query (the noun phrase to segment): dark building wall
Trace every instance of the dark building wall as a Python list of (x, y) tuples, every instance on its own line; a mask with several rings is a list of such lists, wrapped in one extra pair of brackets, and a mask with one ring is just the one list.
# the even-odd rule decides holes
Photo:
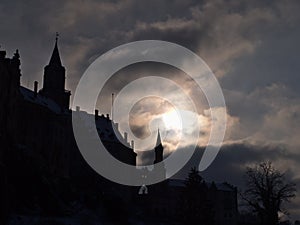
[(211, 187), (210, 190), (209, 194), (209, 198), (211, 199), (213, 205), (215, 216), (215, 221), (216, 225), (230, 225), (237, 224), (238, 220), (238, 215), (237, 196), (237, 192), (236, 188), (226, 183), (224, 183), (220, 185), (226, 188), (223, 189), (219, 189)]
[[(59, 99), (64, 99), (60, 102), (37, 92), (37, 88), (33, 91), (20, 86), (20, 62), (18, 53), (11, 59), (5, 57), (5, 52), (0, 50), (0, 167), (0, 225), (8, 213), (9, 208), (13, 211), (20, 210), (20, 206), (32, 208), (35, 203), (48, 212), (62, 212), (65, 189), (69, 186), (76, 187), (77, 202), (81, 193), (91, 193), (91, 189), (97, 193), (107, 193), (111, 191), (115, 194), (119, 188), (120, 198), (131, 198), (131, 190), (109, 182), (100, 176), (85, 162), (78, 149), (74, 138), (72, 126), (72, 112), (68, 109), (70, 93), (64, 90)], [(105, 135), (104, 145), (108, 147), (108, 151), (119, 160), (130, 165), (136, 165), (136, 153), (130, 148), (129, 144), (124, 145), (113, 136), (111, 142)], [(98, 117), (100, 124), (108, 124), (111, 128), (109, 132), (113, 132), (111, 120), (107, 117)], [(107, 132), (101, 126), (97, 126), (99, 133)], [(59, 91), (53, 90), (52, 94), (59, 94)], [(81, 190), (89, 190), (84, 192)]]
[(70, 160), (71, 149), (75, 147), (75, 142), (72, 146), (72, 133), (70, 116), (66, 114), (56, 114), (50, 111), (46, 108), (36, 104), (22, 100), (19, 101), (18, 108), (19, 108), (15, 122), (11, 124), (16, 132), (13, 133), (14, 143), (18, 143), (23, 146), (39, 154), (44, 157), (51, 172), (61, 176), (68, 176)]
[(10, 141), (10, 135), (8, 134), (12, 132), (10, 125), (10, 120), (14, 117), (16, 112), (15, 108), (18, 97), (18, 93), (17, 88), (20, 82), (20, 70), (19, 68), (20, 64), (18, 51), (17, 50), (12, 59), (6, 58), (6, 51), (0, 51), (0, 200), (0, 224), (5, 223), (4, 222), (7, 217), (10, 210), (10, 203), (9, 186), (7, 180), (7, 163), (5, 159), (6, 155), (9, 153), (11, 144)]
[[(51, 99), (47, 96), (32, 91), (20, 86), (20, 71), (19, 67), (20, 63), (18, 52), (12, 59), (5, 58), (5, 52), (1, 50), (0, 55), (0, 120), (0, 138), (7, 140), (16, 145), (22, 148), (29, 149), (43, 158), (51, 173), (66, 177), (70, 176), (70, 171), (74, 169), (78, 171), (82, 168), (86, 168), (86, 164), (80, 155), (73, 133), (71, 111), (67, 109), (68, 104), (63, 103), (67, 108), (58, 111), (52, 110), (50, 106), (53, 102), (62, 108), (62, 102), (55, 102), (56, 99)], [(129, 146), (125, 146), (114, 138), (113, 141), (106, 140), (102, 141), (114, 157), (123, 162), (132, 165), (136, 165), (136, 154)], [(54, 94), (59, 94), (62, 90), (64, 93), (59, 98), (68, 101), (70, 93), (64, 90), (64, 81), (52, 81), (57, 83), (44, 89)], [(64, 69), (61, 65), (51, 64), (51, 59), (49, 72), (47, 69), (49, 65), (45, 67), (45, 77), (49, 76), (49, 78), (44, 78), (49, 84), (50, 76), (65, 78), (64, 74), (55, 74), (55, 68), (64, 73)], [(101, 117), (99, 120), (105, 120), (105, 123), (111, 124), (113, 122), (108, 118)], [(0, 149), (0, 156), (3, 155), (4, 149)], [(41, 104), (41, 100), (45, 100), (45, 105)], [(103, 131), (99, 126), (99, 135)], [(51, 101), (47, 106), (47, 101)], [(55, 49), (58, 51), (56, 44)]]
[(18, 91), (18, 87), (20, 83), (20, 76), (21, 76), (19, 67), (20, 65), (19, 55), (17, 51), (12, 59), (6, 58), (6, 51), (0, 51), (0, 102), (1, 106), (0, 111), (0, 137), (6, 135), (8, 131), (12, 133), (8, 125), (10, 121), (8, 120), (12, 119), (15, 114), (16, 110), (16, 103), (18, 99), (19, 95)]

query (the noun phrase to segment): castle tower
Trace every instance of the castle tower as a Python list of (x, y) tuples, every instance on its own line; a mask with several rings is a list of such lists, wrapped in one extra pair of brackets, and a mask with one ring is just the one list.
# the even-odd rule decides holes
[(62, 65), (60, 57), (57, 43), (58, 41), (58, 34), (56, 34), (55, 44), (54, 47), (53, 52), (51, 56), (49, 64), (44, 68), (44, 74), (43, 87), (40, 91), (40, 94), (53, 100), (60, 106), (62, 110), (67, 110), (69, 109), (70, 99), (70, 95), (71, 95), (70, 91), (66, 91), (65, 88), (65, 78), (66, 80), (65, 71), (65, 67), (63, 66)]

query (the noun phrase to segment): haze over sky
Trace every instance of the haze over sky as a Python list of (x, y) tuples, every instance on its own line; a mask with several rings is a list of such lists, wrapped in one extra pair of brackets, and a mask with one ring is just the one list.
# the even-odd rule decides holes
[[(221, 181), (225, 180), (241, 187), (245, 166), (267, 159), (272, 160), (277, 168), (287, 171), (287, 175), (300, 185), (300, 135), (300, 60), (299, 56), (300, 48), (300, 2), (296, 0), (255, 0), (251, 1), (225, 0), (202, 1), (192, 0), (163, 1), (159, 0), (148, 1), (132, 0), (110, 1), (77, 0), (57, 1), (15, 1), (3, 0), (0, 4), (0, 40), (1, 48), (6, 50), (10, 57), (18, 47), (21, 57), (22, 85), (32, 88), (35, 79), (42, 85), (43, 67), (48, 64), (53, 47), (56, 32), (60, 33), (59, 42), (60, 54), (67, 71), (67, 88), (74, 92), (79, 79), (88, 66), (99, 56), (110, 49), (132, 41), (150, 39), (169, 41), (179, 44), (195, 52), (206, 61), (217, 77), (223, 90), (227, 107), (228, 125), (224, 146), (216, 160), (203, 175), (209, 180)], [(98, 103), (101, 113), (110, 113), (110, 96), (112, 92), (118, 93), (123, 85), (140, 76), (155, 75), (173, 79), (181, 83), (190, 93), (192, 98), (197, 100), (198, 115), (201, 120), (203, 142), (199, 143), (201, 147), (205, 142), (205, 138), (209, 133), (210, 119), (207, 113), (208, 106), (204, 96), (189, 82), (185, 80), (183, 72), (168, 66), (147, 63), (123, 68), (107, 85)], [(170, 106), (158, 99), (145, 99), (143, 104), (138, 104), (132, 111), (132, 128), (135, 134), (140, 137), (149, 135), (145, 125), (152, 119)], [(300, 217), (300, 196), (288, 207), (293, 218)]]

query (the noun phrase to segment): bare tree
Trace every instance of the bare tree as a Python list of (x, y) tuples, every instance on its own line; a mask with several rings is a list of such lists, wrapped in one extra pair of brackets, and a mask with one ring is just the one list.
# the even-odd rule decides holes
[(254, 211), (259, 217), (262, 225), (276, 225), (279, 221), (278, 212), (286, 213), (286, 211), (282, 209), (282, 203), (287, 202), (295, 196), (296, 189), (295, 188), (295, 184), (286, 181), (285, 177), (285, 173), (282, 173), (274, 168), (270, 162), (264, 162), (254, 167), (248, 167), (246, 174), (246, 185), (247, 189), (241, 194), (242, 198)]

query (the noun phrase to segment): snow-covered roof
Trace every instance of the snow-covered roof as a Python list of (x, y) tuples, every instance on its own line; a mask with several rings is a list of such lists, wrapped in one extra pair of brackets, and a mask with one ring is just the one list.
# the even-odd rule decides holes
[[(108, 118), (103, 115), (100, 115), (96, 121), (96, 127), (102, 141), (118, 142), (122, 143), (128, 147), (131, 145), (127, 142), (125, 140), (121, 134), (118, 129), (118, 125)], [(61, 107), (53, 100), (39, 94), (38, 93), (35, 97), (34, 91), (31, 90), (27, 88), (21, 86), (20, 88), (20, 92), (24, 98), (24, 100), (40, 105), (47, 108), (53, 112), (57, 114), (61, 114), (70, 113), (66, 111), (62, 113)], [(86, 112), (80, 110), (80, 114), (83, 119), (87, 121), (86, 125), (91, 127), (93, 125), (94, 127), (94, 124), (89, 124), (89, 121), (95, 121), (94, 118), (95, 116)]]
[(21, 86), (19, 89), (25, 100), (30, 102), (38, 104), (47, 108), (57, 114), (66, 113), (61, 111), (61, 107), (54, 101), (51, 99), (46, 97), (39, 94), (38, 94), (35, 96), (33, 91), (24, 87)]
[(98, 118), (96, 121), (96, 127), (101, 138), (101, 140), (112, 141), (119, 141), (128, 146), (129, 148), (129, 143), (127, 143), (119, 131), (116, 123), (113, 122), (113, 121), (106, 117), (102, 115), (98, 117)]
[(98, 116), (99, 117), (95, 120), (95, 115), (87, 113), (88, 112), (83, 111), (79, 111), (79, 115), (81, 120), (84, 121), (85, 126), (89, 129), (93, 129), (95, 125), (95, 121), (96, 122), (96, 128), (100, 137), (102, 141), (116, 142), (120, 142), (125, 145), (125, 146), (130, 147), (130, 145), (121, 134), (118, 129), (118, 124), (113, 122), (109, 117), (105, 117), (104, 115)]

